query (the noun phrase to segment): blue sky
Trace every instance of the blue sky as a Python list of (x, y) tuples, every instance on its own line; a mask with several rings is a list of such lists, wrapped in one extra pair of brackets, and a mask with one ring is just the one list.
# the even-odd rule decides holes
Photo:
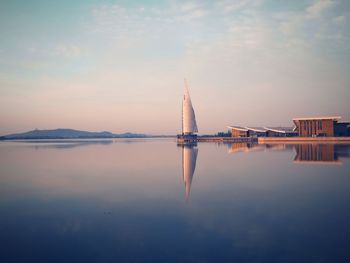
[(239, 1), (0, 1), (0, 134), (39, 128), (43, 129), (65, 127), (88, 130), (108, 130), (114, 132), (132, 131), (137, 132), (175, 134), (181, 130), (181, 104), (184, 76), (188, 79), (200, 133), (207, 133), (225, 130), (227, 125), (291, 125), (292, 117), (322, 115), (342, 115), (344, 120), (350, 120), (350, 109), (348, 101), (350, 93), (350, 1), (339, 0), (274, 1), (270, 0), (243, 0)]

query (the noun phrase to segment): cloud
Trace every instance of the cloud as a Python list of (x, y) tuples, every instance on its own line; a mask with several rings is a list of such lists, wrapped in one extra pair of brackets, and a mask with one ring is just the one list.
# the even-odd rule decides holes
[(176, 18), (177, 21), (188, 22), (204, 17), (207, 13), (207, 11), (203, 9), (197, 8), (178, 16)]
[(50, 51), (51, 55), (58, 56), (62, 56), (68, 58), (74, 58), (80, 56), (82, 52), (80, 47), (73, 45), (66, 45), (60, 44), (62, 45), (57, 45)]
[(317, 0), (303, 10), (286, 13), (283, 17), (280, 18), (280, 22), (279, 29), (286, 39), (289, 39), (290, 44), (302, 46), (305, 48), (309, 48), (313, 52), (320, 51), (321, 47), (323, 51), (333, 52), (335, 50), (345, 50), (346, 46), (346, 43), (349, 39), (349, 31), (342, 25), (346, 25), (348, 12), (347, 14), (338, 2), (331, 0)]
[[(311, 105), (316, 109), (326, 109), (329, 101), (337, 101), (341, 107), (346, 108), (348, 74), (341, 73), (348, 71), (349, 37), (348, 12), (334, 1), (316, 1), (307, 6), (308, 1), (291, 8), (281, 5), (272, 6), (257, 0), (236, 1), (203, 1), (182, 3), (175, 1), (154, 5), (95, 5), (84, 18), (81, 30), (72, 43), (70, 39), (56, 39), (54, 43), (47, 42), (19, 49), (25, 56), (6, 60), (7, 65), (11, 61), (41, 62), (41, 66), (31, 65), (34, 70), (28, 70), (28, 65), (23, 71), (16, 65), (16, 73), (23, 82), (10, 86), (12, 80), (0, 80), (7, 95), (28, 90), (23, 101), (29, 101), (22, 109), (23, 117), (27, 114), (26, 109), (40, 105), (51, 113), (61, 117), (61, 104), (65, 106), (64, 112), (73, 112), (72, 122), (88, 114), (118, 117), (120, 125), (148, 131), (149, 124), (141, 125), (140, 121), (148, 122), (153, 118), (158, 123), (155, 117), (139, 118), (139, 112), (147, 112), (146, 116), (154, 116), (162, 108), (162, 127), (157, 130), (172, 131), (178, 126), (171, 119), (176, 119), (178, 112), (178, 95), (181, 99), (181, 81), (184, 76), (188, 77), (198, 113), (199, 122), (203, 123), (203, 131), (223, 127), (232, 118), (238, 121), (244, 119), (258, 120), (264, 118), (258, 114), (277, 114), (271, 107), (280, 105), (281, 101), (286, 101), (285, 110), (280, 112), (281, 120), (287, 119), (289, 112), (296, 114), (295, 101), (304, 105)], [(2, 109), (13, 109), (22, 104), (22, 100), (15, 100), (6, 104)], [(252, 105), (240, 117), (238, 109), (244, 108), (244, 98)], [(316, 102), (308, 101), (314, 91), (321, 94)], [(111, 127), (107, 116), (103, 121), (106, 128)], [(283, 99), (275, 100), (267, 94), (273, 94)], [(29, 76), (33, 82), (30, 86), (25, 77)], [(0, 58), (8, 54), (7, 50), (0, 54)], [(43, 75), (49, 78), (40, 80)], [(309, 110), (305, 107), (296, 110)], [(327, 108), (335, 109), (337, 105)], [(85, 118), (90, 123), (91, 118)]]
[(331, 8), (336, 4), (336, 2), (332, 0), (316, 0), (315, 2), (306, 9), (308, 18), (315, 18), (320, 17), (322, 13)]
[(258, 7), (262, 4), (263, 0), (242, 0), (238, 1), (220, 1), (219, 0), (218, 5), (224, 13), (228, 13), (240, 11), (250, 9), (254, 9)]
[(55, 57), (72, 58), (76, 58), (82, 55), (82, 48), (76, 45), (72, 44), (55, 44), (53, 45), (48, 47), (30, 46), (26, 47), (25, 49), (30, 55), (44, 57)]
[(342, 15), (340, 16), (338, 16), (333, 19), (333, 22), (337, 25), (344, 25), (346, 22), (346, 17)]
[(193, 2), (189, 2), (185, 3), (181, 5), (180, 6), (180, 10), (183, 12), (189, 12), (194, 10), (198, 8), (198, 4), (197, 4)]

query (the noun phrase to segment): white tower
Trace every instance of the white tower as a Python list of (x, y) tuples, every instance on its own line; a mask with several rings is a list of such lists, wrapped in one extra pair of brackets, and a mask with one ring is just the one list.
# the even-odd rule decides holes
[(198, 132), (195, 115), (190, 96), (186, 79), (185, 78), (184, 85), (185, 83), (184, 90), (184, 95), (182, 107), (182, 134), (185, 135), (190, 135)]

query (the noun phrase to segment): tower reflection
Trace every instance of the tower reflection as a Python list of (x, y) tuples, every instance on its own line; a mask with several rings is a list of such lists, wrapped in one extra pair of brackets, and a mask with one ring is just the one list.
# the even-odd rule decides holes
[(192, 181), (196, 166), (196, 162), (198, 153), (198, 149), (196, 144), (186, 144), (181, 146), (182, 148), (182, 154), (183, 174), (183, 179), (185, 187), (185, 198), (187, 202), (189, 199)]

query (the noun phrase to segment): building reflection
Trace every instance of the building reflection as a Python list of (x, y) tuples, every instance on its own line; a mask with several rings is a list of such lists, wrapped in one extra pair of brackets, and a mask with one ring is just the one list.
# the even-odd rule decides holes
[(244, 152), (249, 152), (259, 150), (264, 148), (264, 146), (260, 145), (257, 143), (247, 143), (244, 142), (240, 143), (235, 143), (229, 144), (229, 153)]
[(335, 151), (335, 145), (333, 144), (301, 144), (299, 145), (295, 145), (296, 157), (295, 155), (294, 162), (299, 163), (313, 163), (311, 162), (318, 163), (340, 163), (337, 151)]
[(233, 143), (229, 145), (229, 153), (245, 152), (249, 152), (261, 150), (276, 151), (290, 151), (294, 149), (295, 153), (294, 162), (297, 163), (318, 163), (323, 164), (341, 164), (340, 158), (350, 158), (350, 145), (338, 144), (269, 144), (247, 143)]
[(185, 198), (187, 202), (189, 199), (192, 181), (196, 166), (196, 162), (198, 153), (198, 149), (195, 144), (185, 144), (187, 145), (182, 145), (182, 152), (183, 178), (185, 189)]
[[(350, 158), (350, 145), (338, 144), (275, 144), (241, 143), (223, 143), (230, 149), (227, 151), (231, 154), (240, 153), (248, 153), (260, 151), (276, 151), (295, 152), (294, 161), (297, 164), (301, 163), (316, 164), (342, 164), (340, 158)], [(182, 172), (185, 191), (185, 200), (188, 201), (190, 197), (191, 187), (193, 178), (195, 171), (198, 152), (197, 144), (179, 144), (178, 146), (182, 148)]]

